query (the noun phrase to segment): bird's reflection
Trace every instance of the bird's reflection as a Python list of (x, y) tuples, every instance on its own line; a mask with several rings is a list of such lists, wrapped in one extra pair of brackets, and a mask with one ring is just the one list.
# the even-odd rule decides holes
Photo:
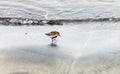
[(52, 47), (57, 47), (59, 46), (55, 43), (50, 43), (49, 46)]

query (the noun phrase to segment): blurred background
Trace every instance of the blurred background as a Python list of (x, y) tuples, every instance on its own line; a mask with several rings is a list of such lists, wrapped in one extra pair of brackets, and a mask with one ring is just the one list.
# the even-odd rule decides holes
[(120, 9), (120, 4), (119, 6), (120, 1), (118, 0), (0, 0), (0, 14), (3, 14), (1, 15), (0, 16), (3, 17), (23, 17), (28, 18), (45, 19), (43, 18), (52, 19), (75, 19), (86, 18), (90, 18), (107, 17), (112, 17), (119, 18), (120, 14), (119, 15)]

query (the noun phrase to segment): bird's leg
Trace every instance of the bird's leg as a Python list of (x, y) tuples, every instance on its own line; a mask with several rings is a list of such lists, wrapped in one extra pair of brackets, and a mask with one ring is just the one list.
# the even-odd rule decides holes
[(57, 43), (57, 39), (54, 39), (54, 43)]
[(51, 43), (53, 43), (54, 39), (52, 37), (51, 39)]
[(57, 41), (55, 38), (51, 38), (52, 43), (56, 43)]

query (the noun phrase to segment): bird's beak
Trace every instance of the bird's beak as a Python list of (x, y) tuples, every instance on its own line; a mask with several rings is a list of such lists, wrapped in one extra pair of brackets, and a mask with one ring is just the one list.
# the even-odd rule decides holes
[(60, 33), (59, 36), (60, 37), (61, 37)]

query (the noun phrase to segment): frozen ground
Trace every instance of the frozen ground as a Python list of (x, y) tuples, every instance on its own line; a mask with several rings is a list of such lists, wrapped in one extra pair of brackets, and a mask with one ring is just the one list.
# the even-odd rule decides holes
[[(66, 23), (65, 22), (63, 26), (15, 26), (0, 26), (0, 74), (120, 74), (119, 68), (120, 70), (120, 45), (119, 47), (120, 41), (120, 22), (97, 22), (79, 23), (75, 22), (77, 23)], [(61, 38), (59, 37), (56, 45), (51, 45), (50, 42), (50, 38), (43, 34), (52, 30), (56, 30), (60, 31), (62, 37)]]

